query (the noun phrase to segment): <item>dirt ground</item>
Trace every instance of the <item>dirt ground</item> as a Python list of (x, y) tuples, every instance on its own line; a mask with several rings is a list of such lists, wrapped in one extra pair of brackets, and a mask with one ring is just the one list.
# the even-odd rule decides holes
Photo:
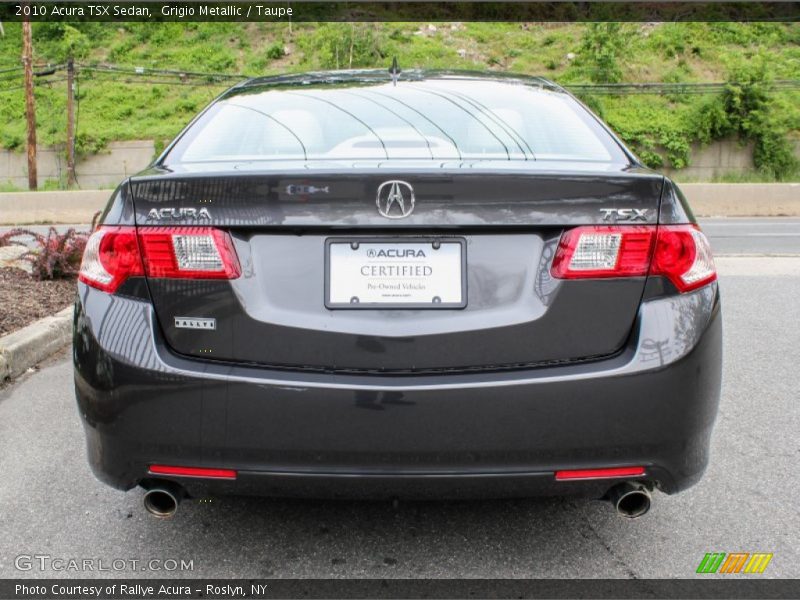
[(37, 281), (24, 271), (14, 268), (0, 268), (0, 335), (4, 335), (27, 325), (41, 318), (52, 315), (73, 303), (76, 286), (75, 280)]

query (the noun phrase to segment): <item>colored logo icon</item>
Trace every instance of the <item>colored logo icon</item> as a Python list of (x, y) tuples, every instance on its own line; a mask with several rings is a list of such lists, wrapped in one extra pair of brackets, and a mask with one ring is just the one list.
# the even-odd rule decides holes
[(718, 552), (714, 553), (706, 553), (704, 557), (697, 568), (696, 573), (711, 574), (715, 573), (726, 574), (750, 573), (757, 574), (763, 573), (772, 559), (774, 553), (731, 553)]

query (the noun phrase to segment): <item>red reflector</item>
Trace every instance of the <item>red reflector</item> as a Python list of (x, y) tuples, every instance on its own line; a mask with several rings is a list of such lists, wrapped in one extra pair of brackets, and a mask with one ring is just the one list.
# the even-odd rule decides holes
[(589, 469), (567, 470), (556, 471), (555, 476), (556, 480), (596, 479), (610, 478), (631, 477), (640, 476), (645, 474), (645, 468), (642, 466), (634, 466), (632, 467), (619, 467), (609, 468)]
[(237, 473), (235, 470), (211, 468), (185, 467), (177, 466), (155, 465), (150, 465), (149, 470), (150, 474), (163, 475), (225, 479), (236, 479)]

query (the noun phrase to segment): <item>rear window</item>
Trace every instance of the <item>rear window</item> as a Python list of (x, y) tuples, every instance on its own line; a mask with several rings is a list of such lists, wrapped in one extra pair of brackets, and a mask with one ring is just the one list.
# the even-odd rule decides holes
[(166, 162), (196, 162), (258, 160), (414, 159), (569, 160), (608, 162), (624, 162), (626, 158), (618, 145), (587, 111), (566, 94), (527, 85), (484, 81), (430, 80), (429, 81), (341, 88), (244, 89), (218, 102), (197, 121), (170, 152)]

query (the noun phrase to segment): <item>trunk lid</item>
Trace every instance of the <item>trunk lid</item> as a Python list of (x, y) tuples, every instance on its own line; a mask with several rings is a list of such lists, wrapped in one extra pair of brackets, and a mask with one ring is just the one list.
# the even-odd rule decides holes
[[(465, 165), (405, 165), (403, 169), (349, 163), (300, 169), (284, 168), (279, 174), (242, 172), (234, 166), (221, 166), (213, 173), (151, 171), (131, 180), (137, 226), (214, 226), (230, 232), (243, 271), (236, 280), (148, 279), (155, 310), (167, 343), (174, 351), (194, 357), (285, 368), (349, 372), (408, 373), (513, 368), (589, 359), (616, 353), (629, 337), (644, 288), (645, 277), (569, 281), (551, 278), (550, 265), (562, 231), (571, 226), (606, 223), (604, 209), (644, 209), (638, 224), (656, 223), (663, 177), (641, 170), (607, 170), (583, 163), (509, 168), (508, 163)], [(331, 275), (328, 254), (331, 241), (369, 243), (460, 243), (463, 247), (464, 303), (454, 308), (328, 308), (326, 282)], [(387, 218), (379, 213), (378, 189), (384, 182), (397, 180), (410, 184), (414, 193), (414, 211), (405, 218)], [(190, 329), (176, 326), (176, 318), (215, 319), (215, 329)]]

